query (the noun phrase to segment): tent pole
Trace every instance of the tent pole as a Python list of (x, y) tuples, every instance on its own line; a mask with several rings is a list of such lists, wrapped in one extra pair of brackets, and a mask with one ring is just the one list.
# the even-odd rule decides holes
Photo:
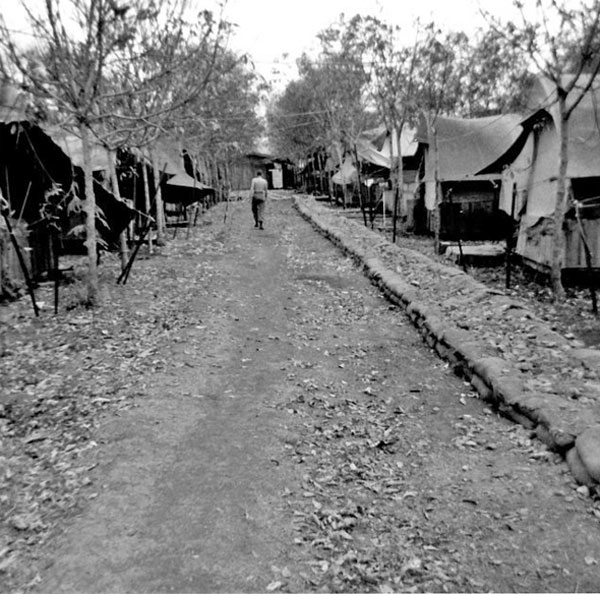
[[(146, 162), (143, 163), (142, 173), (143, 185), (145, 200), (145, 207), (146, 213), (150, 218), (152, 215), (152, 203), (153, 201), (150, 196), (148, 175)], [(153, 249), (152, 240), (150, 236), (148, 239), (148, 250), (149, 254), (153, 254)], [(145, 234), (148, 232), (146, 230)]]
[(59, 291), (60, 277), (59, 260), (58, 237), (58, 233), (56, 229), (52, 235), (52, 240), (54, 272), (54, 311), (55, 315), (58, 315), (59, 301)]
[(34, 311), (36, 317), (39, 317), (39, 309), (35, 297), (32, 281), (27, 268), (22, 252), (15, 235), (8, 215), (8, 204), (4, 198), (0, 196), (0, 208), (8, 230), (11, 241), (16, 252), (23, 273), (30, 298), (31, 299)]
[(510, 225), (508, 235), (506, 241), (506, 276), (505, 285), (506, 289), (510, 289), (512, 268), (512, 253), (514, 242), (515, 226), (514, 219), (516, 204), (516, 184), (513, 183), (511, 202)]
[[(147, 234), (150, 230), (152, 223), (152, 218), (148, 216), (143, 232), (138, 239), (127, 264), (123, 269), (117, 280), (117, 284), (121, 283), (126, 284), (128, 278), (134, 261), (141, 246), (144, 241)], [(158, 183), (154, 190), (151, 200), (152, 203), (157, 190), (166, 174), (167, 163), (165, 163), (163, 170)]]
[(589, 287), (592, 307), (592, 313), (597, 316), (598, 312), (597, 295), (596, 296), (595, 284), (593, 276), (592, 257), (591, 252), (583, 226), (580, 214), (580, 203), (575, 200), (575, 208), (576, 218), (578, 225), (579, 233), (583, 242), (587, 273)]
[(357, 173), (358, 184), (359, 202), (363, 217), (364, 223), (365, 228), (368, 226), (365, 207), (364, 206), (362, 194), (362, 181), (360, 169), (360, 164), (358, 159), (357, 148), (356, 144), (354, 144), (354, 151), (355, 161)]
[[(467, 270), (465, 263), (463, 250), (459, 227), (460, 221), (460, 213), (459, 211), (458, 223), (456, 226), (456, 236), (459, 249), (460, 259), (460, 265), (466, 274)], [(452, 196), (452, 188), (450, 188), (447, 193), (447, 197), (449, 201), (450, 209), (452, 213), (454, 212), (453, 205), (454, 207)], [(454, 216), (452, 218), (453, 222), (455, 222)]]

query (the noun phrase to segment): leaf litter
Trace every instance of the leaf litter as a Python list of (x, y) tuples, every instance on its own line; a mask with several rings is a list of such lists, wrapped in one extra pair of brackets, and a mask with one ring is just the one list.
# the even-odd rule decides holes
[[(79, 281), (61, 287), (62, 307), (57, 317), (46, 307), (39, 318), (33, 318), (26, 299), (0, 306), (0, 374), (2, 390), (0, 394), (0, 581), (3, 591), (23, 591), (39, 583), (40, 548), (59, 532), (64, 519), (80, 511), (87, 501), (97, 496), (93, 471), (97, 464), (99, 444), (94, 439), (101, 417), (107, 414), (122, 414), (144, 396), (147, 386), (139, 379), (148, 373), (165, 371), (171, 365), (162, 355), (165, 345), (180, 341), (190, 316), (188, 295), (190, 274), (203, 280), (196, 285), (202, 292), (219, 272), (210, 260), (231, 248), (204, 228), (205, 237), (192, 248), (182, 239), (170, 242), (156, 257), (136, 260), (128, 286), (114, 284), (120, 270), (116, 256), (106, 255), (101, 268), (102, 304), (92, 311), (78, 305)], [(37, 289), (38, 299), (52, 304), (52, 287), (47, 283)], [(189, 258), (194, 257), (195, 266), (190, 273)]]

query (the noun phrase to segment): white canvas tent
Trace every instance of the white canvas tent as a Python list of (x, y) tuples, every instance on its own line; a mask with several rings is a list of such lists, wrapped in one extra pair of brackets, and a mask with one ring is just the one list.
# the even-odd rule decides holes
[[(386, 133), (385, 127), (381, 126), (375, 129), (364, 131), (356, 141), (356, 150), (359, 161), (374, 165), (386, 171), (385, 175), (387, 176), (391, 166), (392, 158), (392, 149), (391, 134)], [(357, 182), (357, 172), (354, 164), (355, 160), (353, 155), (347, 155), (337, 173), (332, 176), (332, 182), (341, 186)], [(414, 156), (419, 144), (414, 140), (415, 133), (414, 129), (406, 128), (401, 135), (400, 144), (403, 157)], [(377, 145), (373, 142), (383, 138)], [(376, 147), (381, 144), (380, 148)]]
[[(544, 271), (550, 266), (552, 249), (552, 217), (555, 207), (556, 181), (558, 165), (559, 137), (557, 131), (558, 112), (555, 85), (545, 77), (538, 77), (534, 82), (528, 95), (529, 116), (521, 119), (523, 135), (511, 148), (512, 158), (507, 159), (508, 166), (504, 171), (500, 208), (520, 222), (516, 251), (526, 262)], [(600, 201), (600, 130), (598, 126), (600, 119), (600, 82), (591, 89), (574, 110), (570, 118), (569, 125), (567, 180), (569, 190), (574, 197), (593, 207)], [(565, 231), (565, 268), (572, 269), (583, 268), (585, 264), (583, 245), (575, 221), (567, 220)], [(584, 209), (584, 225), (596, 267), (600, 261), (600, 218), (590, 216), (591, 210)], [(588, 79), (584, 74), (577, 86), (583, 87)]]

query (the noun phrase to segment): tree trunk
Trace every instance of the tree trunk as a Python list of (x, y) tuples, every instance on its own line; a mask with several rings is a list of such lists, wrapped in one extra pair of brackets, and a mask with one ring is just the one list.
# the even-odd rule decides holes
[(325, 160), (322, 151), (319, 151), (318, 155), (319, 165), (319, 170), (320, 192), (321, 196), (326, 194), (325, 187), (324, 173), (325, 167)]
[(328, 169), (325, 173), (326, 176), (327, 190), (329, 202), (331, 203), (333, 199), (333, 183), (331, 179), (331, 173)]
[(363, 198), (362, 187), (361, 170), (360, 163), (358, 157), (357, 148), (355, 143), (354, 148), (355, 165), (357, 173), (358, 192), (359, 200), (359, 205), (362, 212), (365, 227), (367, 227), (367, 221), (365, 208)]
[(152, 161), (154, 188), (155, 188), (155, 203), (156, 219), (157, 235), (156, 242), (158, 246), (162, 246), (166, 244), (165, 235), (166, 224), (164, 212), (164, 204), (162, 198), (161, 189), (159, 185), (160, 183), (160, 177), (159, 164), (154, 151), (151, 154)]
[(93, 170), (91, 156), (91, 149), (88, 129), (84, 123), (79, 126), (82, 143), (83, 163), (85, 186), (86, 239), (85, 243), (87, 251), (88, 261), (88, 269), (86, 281), (87, 289), (87, 302), (92, 306), (97, 304), (99, 295), (97, 259), (98, 258), (97, 247), (96, 214), (96, 204), (93, 180)]
[[(122, 199), (118, 183), (118, 179), (115, 165), (110, 154), (108, 156), (110, 183), (111, 182), (112, 193), (118, 198)], [(127, 242), (127, 230), (124, 228), (119, 237), (119, 249), (122, 268), (126, 267), (129, 257), (129, 252)]]
[(436, 254), (440, 253), (441, 210), (442, 198), (441, 191), (441, 187), (439, 179), (439, 162), (437, 140), (437, 133), (436, 128), (432, 125), (432, 139), (434, 170), (435, 204), (434, 202), (433, 219), (434, 243), (434, 250)]
[[(402, 157), (400, 143), (400, 136), (402, 132), (402, 125), (398, 131), (395, 127), (392, 131), (392, 185), (394, 201), (393, 208), (393, 233), (392, 242), (396, 243), (397, 233), (398, 206), (402, 199), (403, 193), (403, 174)], [(385, 202), (383, 206), (385, 210)]]
[[(146, 163), (144, 162), (142, 165), (142, 172), (143, 186), (145, 202), (145, 210), (148, 217), (152, 217), (151, 208), (151, 201), (150, 197), (148, 175)], [(153, 249), (151, 233), (151, 226), (147, 235), (148, 239), (148, 249), (150, 254), (153, 254)]]
[[(346, 209), (347, 207), (347, 186), (345, 182), (345, 179), (342, 174), (343, 202), (343, 208)], [(339, 146), (335, 142), (335, 150), (336, 150), (340, 167), (340, 172), (343, 167), (343, 156), (342, 151)]]
[(558, 98), (559, 117), (558, 122), (559, 149), (558, 162), (558, 174), (556, 184), (556, 192), (553, 219), (553, 236), (552, 247), (551, 278), (554, 300), (558, 302), (564, 301), (565, 293), (562, 281), (562, 271), (564, 264), (565, 239), (563, 229), (566, 206), (566, 195), (568, 156), (569, 121), (566, 112), (566, 94), (559, 89)]

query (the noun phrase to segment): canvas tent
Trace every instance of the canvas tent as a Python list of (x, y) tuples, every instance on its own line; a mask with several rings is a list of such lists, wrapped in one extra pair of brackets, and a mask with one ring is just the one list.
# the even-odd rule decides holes
[[(384, 124), (375, 128), (363, 131), (356, 142), (356, 152), (360, 163), (363, 184), (367, 187), (371, 202), (390, 212), (394, 209), (394, 194), (391, 183), (390, 176), (392, 164), (392, 132), (388, 131)], [(400, 196), (399, 213), (403, 220), (406, 228), (412, 227), (414, 223), (412, 215), (416, 189), (417, 161), (417, 154), (418, 144), (415, 140), (415, 130), (405, 126), (397, 143), (400, 148), (403, 170), (403, 186)], [(339, 186), (349, 186), (358, 183), (358, 175), (355, 163), (356, 159), (353, 151), (345, 157), (338, 170), (332, 177), (332, 182)], [(330, 154), (334, 155), (340, 152), (330, 149)]]
[[(0, 85), (0, 189), (7, 200), (15, 217), (28, 225), (31, 260), (34, 275), (45, 273), (49, 264), (48, 233), (40, 216), (45, 194), (53, 188), (60, 188), (63, 194), (85, 199), (82, 163), (81, 141), (73, 134), (69, 134), (55, 127), (42, 127), (27, 120), (27, 112), (30, 102), (27, 94), (4, 80)], [(125, 203), (96, 181), (93, 186), (101, 216), (97, 226), (100, 238), (109, 245), (114, 244), (119, 234), (132, 218), (133, 212)], [(108, 159), (114, 157), (96, 143), (93, 149), (95, 168), (105, 167)], [(74, 225), (80, 223), (83, 215), (73, 212), (61, 222), (63, 227), (63, 242), (69, 238), (68, 231)]]
[[(440, 209), (441, 228), (439, 233), (443, 239), (502, 239), (506, 232), (506, 218), (499, 210), (499, 196), (502, 176), (499, 161), (506, 152), (521, 135), (520, 118), (516, 113), (471, 119), (438, 116), (432, 123), (421, 117), (417, 135), (423, 162), (421, 181), (423, 185), (422, 198), (426, 209), (430, 214), (436, 204), (436, 180), (442, 195)], [(431, 231), (431, 221), (426, 225)]]
[[(399, 198), (398, 213), (402, 220), (403, 228), (408, 229), (414, 229), (415, 223), (414, 215), (416, 195), (418, 187), (417, 176), (419, 166), (418, 143), (416, 139), (416, 129), (408, 127), (404, 127), (398, 139), (398, 144), (402, 161), (402, 169), (403, 187)], [(390, 213), (394, 211), (394, 193), (389, 183), (382, 195), (384, 206)], [(390, 159), (390, 165), (392, 158), (392, 133), (388, 133), (384, 139), (380, 152)]]
[[(209, 186), (200, 182), (186, 172), (186, 167), (194, 168), (192, 162), (187, 151), (181, 147), (180, 143), (171, 138), (160, 138), (150, 146), (146, 146), (137, 152), (138, 163), (137, 167), (138, 171), (142, 167), (152, 168), (156, 167), (158, 177), (163, 176), (160, 188), (160, 194), (164, 207), (164, 211), (167, 216), (180, 216), (188, 206), (200, 202), (204, 202), (208, 196), (214, 196), (215, 190)], [(136, 202), (143, 212), (146, 208), (146, 201), (145, 194), (137, 183)], [(154, 176), (148, 170), (149, 187), (153, 186)]]
[[(26, 121), (0, 122), (0, 190), (9, 202), (14, 218), (25, 222), (28, 226), (32, 271), (36, 277), (50, 270), (51, 258), (49, 231), (40, 213), (47, 192), (55, 188), (71, 205), (85, 199), (83, 173), (82, 169), (74, 163), (41, 127)], [(93, 186), (100, 215), (96, 224), (100, 238), (108, 245), (115, 245), (120, 233), (127, 225), (133, 216), (133, 211), (122, 201), (96, 181)], [(83, 222), (83, 213), (79, 210), (71, 208), (69, 212), (65, 212), (61, 221), (63, 248), (68, 244), (80, 246), (82, 242), (69, 234), (69, 230)]]
[[(375, 171), (379, 170), (383, 176), (388, 177), (392, 158), (391, 135), (383, 125), (376, 128), (364, 131), (356, 141), (356, 150), (359, 161), (364, 164), (371, 165)], [(341, 185), (354, 183), (357, 179), (357, 172), (355, 166), (355, 159), (353, 154), (349, 154), (345, 158), (338, 171), (331, 177), (334, 183)], [(414, 140), (414, 129), (405, 128), (400, 139), (401, 153), (403, 158), (415, 156), (418, 145)], [(336, 154), (335, 150), (330, 150), (329, 154)]]
[(164, 185), (163, 198), (166, 203), (177, 203), (186, 206), (201, 201), (208, 196), (212, 196), (216, 193), (213, 188), (200, 182), (184, 172), (179, 172), (168, 180)]
[[(74, 165), (83, 168), (84, 164), (82, 143), (80, 138), (76, 134), (67, 132), (59, 128), (53, 127), (43, 127), (44, 130), (69, 158)], [(92, 165), (93, 172), (105, 171), (109, 171), (111, 166), (115, 166), (116, 160), (116, 151), (110, 151), (95, 139), (91, 139), (91, 152), (90, 156)]]
[[(558, 112), (555, 85), (549, 80), (540, 76), (534, 80), (528, 94), (529, 115), (522, 119), (523, 137), (516, 141), (503, 159), (507, 166), (504, 171), (500, 207), (519, 221), (519, 228), (516, 251), (526, 263), (545, 272), (550, 265), (552, 245), (552, 216), (554, 212), (558, 166), (559, 138), (557, 131)], [(600, 120), (600, 82), (595, 84), (573, 111), (569, 121), (567, 184), (571, 197), (580, 202), (584, 230), (589, 242), (596, 268), (600, 259), (600, 130), (598, 124)], [(567, 213), (565, 228), (565, 269), (574, 271), (585, 267), (584, 250), (579, 228), (572, 211)], [(588, 79), (584, 74), (577, 87), (583, 87)]]

